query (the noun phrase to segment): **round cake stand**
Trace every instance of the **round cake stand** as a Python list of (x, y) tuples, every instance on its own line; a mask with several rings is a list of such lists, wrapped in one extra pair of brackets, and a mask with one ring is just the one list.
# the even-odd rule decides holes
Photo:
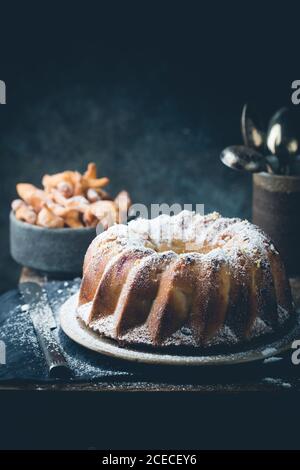
[(89, 329), (77, 318), (76, 309), (79, 294), (75, 294), (66, 301), (62, 306), (60, 312), (60, 321), (61, 327), (65, 334), (77, 343), (85, 347), (90, 350), (115, 358), (138, 363), (160, 365), (196, 366), (231, 365), (244, 363), (262, 360), (279, 354), (290, 349), (294, 340), (300, 338), (300, 322), (299, 317), (289, 332), (288, 332), (281, 338), (264, 345), (247, 349), (246, 351), (220, 354), (194, 355), (173, 354), (151, 351), (146, 352), (130, 347), (122, 347), (112, 340), (101, 336)]

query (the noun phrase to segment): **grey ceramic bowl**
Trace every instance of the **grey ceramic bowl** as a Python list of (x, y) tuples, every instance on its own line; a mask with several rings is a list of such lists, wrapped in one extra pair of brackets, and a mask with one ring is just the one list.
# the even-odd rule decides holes
[(16, 262), (24, 266), (48, 273), (56, 274), (75, 275), (80, 275), (82, 271), (82, 266), (86, 250), (96, 234), (95, 228), (85, 228), (75, 229), (71, 228), (51, 229), (44, 228), (33, 225), (17, 220), (12, 211), (10, 217), (10, 249), (11, 255)]

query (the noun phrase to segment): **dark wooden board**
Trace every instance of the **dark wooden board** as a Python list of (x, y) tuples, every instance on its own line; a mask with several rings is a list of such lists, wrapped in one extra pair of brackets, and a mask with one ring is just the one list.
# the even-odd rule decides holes
[[(200, 372), (195, 370), (196, 377), (191, 380), (191, 375), (179, 372), (179, 376), (174, 380), (162, 371), (155, 377), (150, 373), (148, 378), (144, 376), (139, 381), (132, 377), (128, 380), (112, 380), (104, 379), (100, 381), (94, 380), (80, 381), (68, 383), (54, 383), (37, 380), (10, 380), (0, 382), (0, 390), (14, 390), (67, 391), (136, 392), (197, 392), (203, 394), (218, 393), (227, 394), (260, 391), (261, 392), (270, 392), (287, 393), (300, 390), (299, 367), (292, 365), (290, 353), (284, 355), (280, 361), (255, 364), (233, 368), (225, 367), (218, 369), (218, 373), (213, 375)], [(21, 273), (20, 281), (33, 279), (42, 283), (46, 281), (46, 277), (41, 277), (38, 273), (25, 269)], [(295, 300), (299, 301), (300, 281), (294, 279), (291, 283)]]

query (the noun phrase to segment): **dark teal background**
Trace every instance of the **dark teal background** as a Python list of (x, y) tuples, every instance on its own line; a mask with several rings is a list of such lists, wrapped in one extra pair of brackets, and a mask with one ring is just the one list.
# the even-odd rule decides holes
[[(291, 82), (300, 78), (299, 62), (299, 16), (295, 2), (276, 3), (267, 1), (198, 2), (192, 1), (86, 1), (76, 2), (54, 0), (50, 2), (0, 2), (0, 78), (7, 83), (7, 105), (0, 106), (0, 288), (3, 292), (16, 284), (19, 269), (8, 256), (8, 218), (10, 201), (15, 197), (15, 184), (21, 180), (38, 184), (44, 173), (71, 168), (83, 170), (88, 161), (96, 160), (102, 173), (111, 177), (113, 193), (124, 187), (130, 191), (135, 202), (204, 203), (207, 211), (217, 210), (228, 216), (250, 217), (251, 180), (248, 176), (234, 173), (219, 164), (219, 153), (224, 146), (241, 142), (239, 120), (243, 103), (251, 98), (268, 114), (277, 107), (290, 102)], [(230, 396), (188, 394), (115, 394), (1, 392), (1, 448), (214, 448), (298, 448), (299, 398), (291, 395), (259, 396), (251, 394)]]
[(260, 6), (258, 17), (254, 4), (212, 4), (199, 6), (197, 2), (110, 2), (105, 8), (101, 2), (55, 2), (49, 3), (17, 2), (2, 6), (1, 25), (0, 77), (7, 84), (7, 105), (0, 106), (0, 156), (1, 188), (0, 211), (0, 292), (15, 285), (19, 270), (9, 256), (8, 235), (8, 218), (10, 202), (15, 196), (15, 184), (20, 181), (39, 184), (43, 174), (71, 168), (83, 170), (88, 161), (96, 160), (102, 174), (110, 177), (112, 194), (127, 187), (136, 203), (204, 203), (206, 212), (217, 210), (227, 216), (250, 217), (250, 177), (229, 171), (219, 163), (219, 153), (224, 146), (240, 142), (240, 115), (243, 103), (250, 99), (258, 103), (264, 113), (290, 101), (291, 81), (299, 77), (292, 67), (299, 62), (293, 54), (296, 30), (291, 26), (284, 35), (277, 33), (284, 23), (293, 24), (294, 15), (288, 9), (280, 14), (279, 22)]

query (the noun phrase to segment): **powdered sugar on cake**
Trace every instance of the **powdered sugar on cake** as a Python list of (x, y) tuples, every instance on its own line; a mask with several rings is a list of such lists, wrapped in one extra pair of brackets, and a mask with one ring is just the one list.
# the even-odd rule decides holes
[[(271, 241), (260, 229), (245, 220), (224, 218), (215, 212), (204, 216), (188, 211), (183, 211), (176, 216), (161, 215), (153, 220), (137, 219), (126, 225), (115, 225), (97, 237), (93, 242), (85, 264), (88, 274), (82, 285), (97, 272), (99, 260), (97, 253), (105, 253), (107, 262), (98, 282), (105, 278), (116, 279), (116, 287), (122, 278), (122, 289), (105, 284), (106, 289), (112, 289), (112, 296), (117, 296), (114, 310), (104, 315), (99, 311), (91, 317), (90, 313), (95, 301), (90, 292), (96, 297), (102, 291), (96, 287), (89, 287), (82, 297), (84, 301), (78, 309), (78, 316), (93, 330), (123, 343), (168, 346), (214, 346), (224, 344), (236, 344), (271, 334), (288, 321), (292, 312), (287, 283), (280, 257)], [(141, 320), (136, 312), (130, 313), (130, 299), (140, 305), (144, 296), (150, 311), (143, 311)], [(129, 326), (120, 327), (119, 322), (125, 314)], [(170, 325), (178, 325), (173, 332), (166, 322), (164, 315), (169, 316)], [(166, 333), (160, 334), (162, 319)]]

